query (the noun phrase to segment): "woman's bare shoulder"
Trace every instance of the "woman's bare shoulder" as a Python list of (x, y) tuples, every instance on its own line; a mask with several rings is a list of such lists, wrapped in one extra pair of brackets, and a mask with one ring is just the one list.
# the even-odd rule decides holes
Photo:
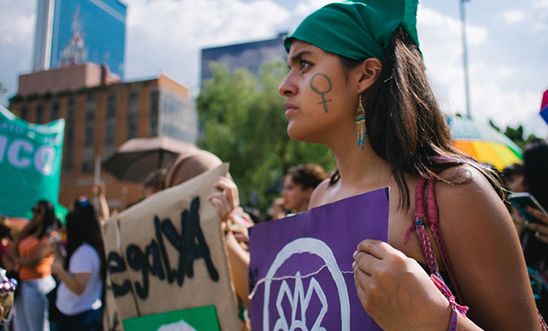
[(448, 200), (453, 203), (457, 203), (462, 202), (474, 205), (481, 203), (489, 202), (502, 203), (501, 199), (497, 192), (496, 188), (492, 184), (485, 174), (478, 169), (470, 165), (460, 165), (445, 170), (439, 175), (447, 182), (440, 181), (436, 186), (437, 198), (443, 200)]
[(308, 209), (309, 209), (325, 204), (325, 202), (326, 196), (330, 187), (330, 178), (326, 178), (328, 179), (323, 180), (316, 188), (312, 194), (311, 198), (310, 199)]

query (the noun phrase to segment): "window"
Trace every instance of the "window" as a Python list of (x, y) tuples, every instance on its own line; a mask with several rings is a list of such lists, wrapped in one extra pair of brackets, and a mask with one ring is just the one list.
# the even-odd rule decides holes
[(113, 93), (107, 96), (107, 108), (105, 122), (105, 156), (107, 156), (107, 151), (111, 146), (115, 145), (116, 135), (116, 100), (117, 102), (116, 94)]
[(149, 130), (150, 136), (156, 136), (158, 135), (159, 115), (159, 91), (152, 91), (150, 95), (149, 121)]
[(129, 93), (128, 109), (127, 116), (127, 138), (128, 140), (137, 136), (138, 112), (138, 98), (139, 94), (134, 91)]
[(51, 106), (51, 120), (56, 120), (60, 118), (59, 114), (60, 112), (60, 107), (59, 100), (56, 96), (52, 101)]
[(63, 167), (67, 172), (71, 172), (73, 167), (73, 157), (74, 143), (75, 109), (75, 99), (74, 95), (70, 95), (68, 98), (67, 116), (66, 121), (65, 135), (64, 150)]
[(35, 123), (42, 124), (43, 122), (43, 120), (44, 108), (42, 103), (38, 103), (36, 107), (36, 112)]
[(28, 116), (28, 107), (25, 103), (24, 105), (22, 105), (20, 113), (20, 118), (24, 120), (27, 120)]
[(96, 101), (96, 96), (93, 92), (89, 92), (86, 94), (85, 111), (84, 138), (84, 154), (82, 167), (82, 171), (87, 172), (93, 171), (94, 163), (93, 155), (93, 151), (95, 135), (95, 123)]

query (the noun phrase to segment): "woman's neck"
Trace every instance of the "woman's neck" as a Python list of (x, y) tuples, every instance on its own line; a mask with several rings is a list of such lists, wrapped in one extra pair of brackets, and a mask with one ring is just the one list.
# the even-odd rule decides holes
[(335, 144), (330, 147), (335, 156), (338, 170), (340, 175), (340, 184), (342, 188), (350, 189), (353, 188), (373, 188), (381, 186), (388, 185), (391, 179), (391, 172), (389, 164), (377, 155), (373, 150), (367, 139), (361, 149), (355, 142), (342, 144)]

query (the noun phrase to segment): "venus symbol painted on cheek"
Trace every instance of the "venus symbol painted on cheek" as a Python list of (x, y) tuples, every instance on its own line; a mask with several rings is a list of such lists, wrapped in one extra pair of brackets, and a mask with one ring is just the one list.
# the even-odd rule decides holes
[(313, 75), (310, 83), (310, 87), (313, 91), (321, 96), (321, 101), (317, 104), (323, 104), (324, 110), (326, 114), (328, 111), (327, 103), (332, 101), (331, 99), (327, 99), (327, 93), (331, 92), (332, 87), (332, 83), (329, 77), (322, 73), (317, 73)]

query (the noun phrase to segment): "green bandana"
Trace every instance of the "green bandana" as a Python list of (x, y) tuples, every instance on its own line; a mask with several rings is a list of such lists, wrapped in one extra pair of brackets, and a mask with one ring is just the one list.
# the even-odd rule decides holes
[(304, 19), (295, 31), (286, 38), (284, 45), (288, 53), (293, 40), (299, 40), (309, 43), (326, 51), (356, 60), (363, 60), (372, 56), (384, 60), (384, 50), (388, 45), (394, 32), (399, 26), (403, 26), (418, 47), (419, 43), (416, 28), (416, 16), (418, 0), (357, 0), (329, 4), (314, 12)]

